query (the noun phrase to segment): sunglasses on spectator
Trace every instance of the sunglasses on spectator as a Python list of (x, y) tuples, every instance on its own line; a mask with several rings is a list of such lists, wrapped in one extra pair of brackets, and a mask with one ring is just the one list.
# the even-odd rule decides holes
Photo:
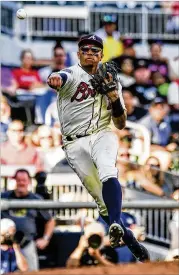
[(54, 57), (64, 57), (64, 54), (54, 54)]
[(91, 46), (84, 46), (80, 47), (80, 50), (86, 53), (90, 50), (93, 52), (91, 53), (98, 53), (103, 49), (94, 46), (90, 47)]
[(130, 154), (128, 153), (121, 153), (120, 156), (123, 157), (130, 157)]
[(51, 139), (53, 137), (51, 136), (43, 136), (45, 137), (40, 137), (40, 141), (42, 139)]
[(149, 164), (151, 168), (160, 168), (160, 165), (157, 165)]
[(25, 130), (23, 129), (14, 129), (10, 128), (9, 131), (16, 132), (23, 132)]

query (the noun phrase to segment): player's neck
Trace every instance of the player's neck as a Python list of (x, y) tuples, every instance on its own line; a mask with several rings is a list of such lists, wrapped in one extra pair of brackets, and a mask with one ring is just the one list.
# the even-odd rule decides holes
[(89, 74), (95, 74), (97, 70), (97, 66), (92, 65), (88, 65), (86, 66), (81, 66), (83, 70), (87, 72)]

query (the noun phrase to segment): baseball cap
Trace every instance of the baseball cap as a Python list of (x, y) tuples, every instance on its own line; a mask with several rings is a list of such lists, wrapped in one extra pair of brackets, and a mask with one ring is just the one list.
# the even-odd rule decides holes
[(151, 105), (162, 104), (166, 103), (166, 100), (163, 98), (161, 97), (157, 97), (152, 101)]
[(4, 233), (8, 231), (9, 229), (9, 228), (13, 227), (16, 228), (16, 226), (13, 220), (6, 218), (2, 218), (4, 219), (1, 219), (0, 223), (1, 233), (2, 235), (2, 231)]
[(146, 68), (148, 68), (148, 60), (144, 58), (139, 58), (135, 60), (135, 69)]
[(123, 42), (125, 48), (132, 47), (134, 44), (134, 40), (130, 38), (125, 38), (124, 37)]
[(107, 23), (116, 23), (117, 20), (117, 16), (115, 14), (111, 14), (111, 16), (109, 13), (107, 16), (106, 14), (103, 18), (102, 22), (106, 24)]
[(102, 49), (103, 49), (103, 41), (99, 36), (92, 34), (88, 35), (85, 35), (81, 37), (80, 38), (78, 44), (79, 48), (80, 47), (84, 44), (88, 44), (89, 43), (94, 44), (98, 46)]

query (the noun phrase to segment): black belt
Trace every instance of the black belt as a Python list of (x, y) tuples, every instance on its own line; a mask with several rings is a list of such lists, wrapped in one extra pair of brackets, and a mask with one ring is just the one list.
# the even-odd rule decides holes
[(71, 136), (66, 136), (66, 140), (68, 141), (72, 141), (76, 139), (88, 136), (90, 135), (88, 134), (84, 135), (77, 135), (72, 138)]

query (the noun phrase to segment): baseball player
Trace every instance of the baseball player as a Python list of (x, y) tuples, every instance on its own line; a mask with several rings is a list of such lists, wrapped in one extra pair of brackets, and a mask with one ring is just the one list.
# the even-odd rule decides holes
[(115, 126), (119, 129), (124, 129), (126, 120), (126, 111), (122, 95), (122, 88), (119, 82), (116, 78), (115, 69), (110, 63), (102, 64), (100, 62), (103, 56), (103, 42), (101, 38), (95, 35), (85, 35), (80, 38), (78, 45), (79, 48), (77, 54), (79, 59), (79, 63), (66, 69), (64, 69), (57, 73), (52, 73), (48, 78), (47, 82), (49, 86), (57, 90), (58, 96), (57, 101), (57, 105), (63, 138), (64, 148), (68, 162), (79, 177), (86, 188), (92, 196), (97, 204), (101, 217), (110, 225), (109, 230), (110, 243), (112, 247), (118, 247), (122, 239), (124, 242), (139, 261), (144, 261), (149, 260), (149, 255), (147, 249), (135, 239), (131, 230), (127, 229), (123, 224), (120, 218), (122, 202), (122, 192), (120, 184), (117, 177), (118, 173), (116, 166), (116, 162), (118, 147), (118, 142), (117, 137), (112, 131), (110, 125), (112, 120)]

